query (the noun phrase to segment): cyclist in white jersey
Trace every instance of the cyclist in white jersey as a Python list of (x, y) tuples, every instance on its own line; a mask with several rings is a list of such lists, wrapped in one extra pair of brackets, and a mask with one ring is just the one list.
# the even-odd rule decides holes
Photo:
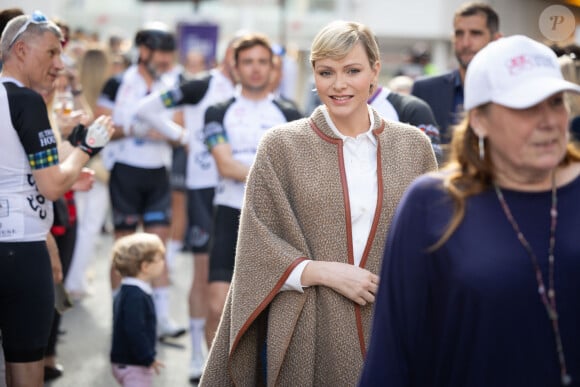
[(204, 142), (203, 129), (205, 111), (209, 106), (228, 99), (234, 95), (233, 48), (234, 38), (227, 46), (224, 58), (218, 67), (207, 72), (170, 90), (154, 93), (141, 100), (136, 113), (138, 117), (162, 133), (172, 133), (174, 124), (163, 112), (168, 109), (180, 106), (184, 127), (189, 131), (187, 147), (188, 151), (185, 183), (187, 190), (188, 231), (186, 237), (186, 245), (193, 251), (194, 259), (192, 282), (189, 293), (190, 334), (192, 355), (189, 370), (189, 378), (192, 383), (199, 381), (205, 360), (202, 342), (205, 336), (207, 348), (211, 346), (212, 336), (206, 331), (205, 326), (208, 304), (207, 296), (210, 235), (212, 227), (214, 191), (218, 181), (218, 175), (214, 160)]
[[(128, 68), (123, 75), (115, 96), (115, 101), (112, 114), (115, 123), (122, 134), (118, 140), (114, 141), (115, 151), (107, 156), (112, 167), (109, 183), (116, 239), (135, 232), (138, 226), (142, 224), (145, 232), (154, 233), (164, 241), (168, 239), (169, 231), (171, 200), (168, 168), (170, 167), (172, 149), (167, 140), (179, 141), (185, 133), (181, 129), (162, 138), (151, 138), (148, 134), (148, 127), (142, 125), (135, 118), (135, 112), (138, 101), (150, 93), (172, 87), (177, 83), (179, 72), (174, 65), (176, 44), (174, 34), (156, 25), (141, 30), (136, 34), (135, 43), (139, 51), (138, 63)], [(157, 316), (158, 335), (162, 338), (167, 336), (176, 337), (185, 333), (185, 329), (176, 325), (169, 317), (169, 308), (170, 284), (167, 269), (164, 274), (153, 283), (154, 299)], [(120, 279), (117, 273), (111, 267), (111, 282), (113, 290), (118, 288)], [(169, 118), (173, 112), (163, 113)]]
[(113, 131), (110, 117), (100, 117), (88, 128), (77, 126), (70, 140), (77, 148), (60, 164), (54, 133), (50, 127), (46, 107), (41, 96), (33, 90), (50, 90), (58, 73), (63, 70), (61, 35), (60, 29), (38, 11), (30, 15), (24, 15), (14, 18), (7, 24), (0, 41), (3, 63), (0, 79), (0, 151), (4, 160), (0, 166), (0, 325), (8, 385), (43, 385), (43, 358), (53, 317), (54, 303), (53, 281), (46, 241), (47, 234), (52, 222), (52, 201), (63, 195), (81, 175), (81, 170), (91, 156), (97, 154), (108, 141)]

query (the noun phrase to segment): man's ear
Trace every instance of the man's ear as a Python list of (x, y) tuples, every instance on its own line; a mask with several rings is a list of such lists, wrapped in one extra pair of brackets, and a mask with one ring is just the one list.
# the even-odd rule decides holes
[(23, 40), (20, 40), (15, 43), (11, 49), (12, 49), (13, 55), (14, 55), (21, 61), (23, 60), (26, 54), (27, 49), (26, 44)]

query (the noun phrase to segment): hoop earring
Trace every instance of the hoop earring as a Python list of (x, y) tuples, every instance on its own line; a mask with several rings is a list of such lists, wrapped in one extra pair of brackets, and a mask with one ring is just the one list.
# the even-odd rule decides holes
[(478, 143), (479, 157), (482, 162), (485, 158), (485, 149), (484, 136), (480, 135), (478, 135)]

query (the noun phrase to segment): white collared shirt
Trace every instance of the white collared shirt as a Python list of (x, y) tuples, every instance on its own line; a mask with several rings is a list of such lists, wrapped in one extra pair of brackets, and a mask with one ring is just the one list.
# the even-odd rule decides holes
[[(377, 142), (372, 132), (374, 124), (374, 116), (369, 106), (370, 125), (369, 129), (356, 137), (349, 137), (340, 133), (331, 119), (324, 104), (322, 110), (328, 124), (336, 136), (343, 140), (343, 157), (347, 181), (352, 229), (353, 251), (354, 264), (359, 267), (370, 232), (376, 209), (378, 191), (377, 170)], [(302, 292), (301, 276), (304, 269), (311, 260), (305, 260), (295, 267), (280, 291), (293, 290)]]
[(153, 291), (152, 288), (150, 284), (140, 279), (133, 277), (124, 277), (123, 279), (122, 277), (121, 285), (131, 285), (139, 287), (142, 291), (149, 295), (153, 295)]

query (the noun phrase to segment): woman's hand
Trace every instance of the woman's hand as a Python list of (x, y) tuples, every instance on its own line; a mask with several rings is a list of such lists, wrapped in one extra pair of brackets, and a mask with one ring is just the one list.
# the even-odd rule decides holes
[(302, 274), (301, 281), (304, 286), (311, 286), (315, 285), (322, 286), (326, 286), (356, 303), (362, 306), (375, 301), (375, 295), (378, 288), (379, 280), (378, 276), (363, 268), (344, 263), (320, 261), (311, 261), (305, 268)]

